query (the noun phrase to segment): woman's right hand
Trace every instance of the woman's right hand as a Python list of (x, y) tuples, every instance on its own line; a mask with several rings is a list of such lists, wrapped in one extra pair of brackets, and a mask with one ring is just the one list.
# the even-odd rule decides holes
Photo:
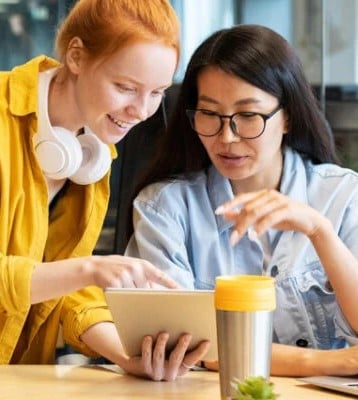
[(165, 287), (173, 289), (178, 288), (177, 283), (160, 270), (147, 261), (141, 259), (115, 255), (101, 256), (98, 255), (94, 256), (75, 258), (36, 264), (32, 273), (31, 281), (30, 302), (34, 304), (69, 294), (90, 285), (94, 285), (104, 288), (108, 287), (125, 288), (149, 288), (158, 284)]
[(123, 288), (149, 288), (156, 284), (173, 289), (178, 287), (177, 283), (159, 269), (157, 268), (147, 261), (142, 259), (116, 255), (111, 255), (107, 256), (93, 256), (88, 258), (87, 265), (86, 267), (92, 272), (93, 280), (92, 284), (96, 285), (102, 288), (110, 287)]
[(340, 349), (324, 350), (317, 350), (313, 355), (312, 361), (313, 366), (316, 366), (317, 372), (313, 371), (313, 375), (330, 375), (343, 376), (358, 375), (358, 345)]

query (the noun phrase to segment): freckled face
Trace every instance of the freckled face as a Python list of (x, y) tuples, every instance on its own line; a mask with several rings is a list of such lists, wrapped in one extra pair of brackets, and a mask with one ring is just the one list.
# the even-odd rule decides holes
[(174, 49), (158, 43), (140, 42), (142, 43), (133, 44), (121, 49), (102, 63), (84, 64), (79, 70), (76, 78), (75, 89), (76, 102), (83, 125), (89, 126), (104, 143), (116, 143), (122, 139), (133, 126), (153, 115), (159, 106), (166, 88), (171, 85), (177, 62), (177, 54)]
[[(224, 126), (217, 136), (209, 137), (199, 136), (211, 160), (220, 173), (231, 181), (233, 188), (241, 186), (241, 190), (245, 187), (255, 190), (266, 187), (276, 187), (280, 178), (282, 169), (282, 156), (281, 145), (283, 136), (287, 129), (284, 110), (280, 110), (267, 121), (264, 133), (256, 139), (247, 139), (241, 138), (232, 132), (227, 119), (225, 119)], [(278, 99), (266, 92), (233, 75), (228, 74), (217, 67), (207, 67), (198, 76), (198, 99), (197, 108), (209, 110), (220, 114), (229, 115), (239, 112), (270, 114), (278, 105)]]

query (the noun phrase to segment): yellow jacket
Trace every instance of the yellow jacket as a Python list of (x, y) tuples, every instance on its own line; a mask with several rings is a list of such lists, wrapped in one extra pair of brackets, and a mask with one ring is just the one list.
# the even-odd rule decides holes
[[(53, 363), (57, 338), (60, 324), (62, 325), (64, 341), (90, 357), (96, 355), (79, 340), (79, 336), (90, 326), (101, 321), (112, 321), (111, 315), (104, 300), (102, 290), (96, 287), (88, 287), (73, 294), (30, 306), (30, 278), (35, 265), (39, 262), (91, 255), (102, 227), (109, 199), (109, 173), (100, 181), (94, 184), (82, 186), (69, 182), (65, 193), (49, 211), (46, 182), (35, 155), (32, 144), (32, 138), (37, 128), (37, 102), (38, 72), (57, 66), (57, 61), (41, 56), (8, 72), (0, 72), (0, 264), (0, 364), (10, 363), (14, 350), (21, 355), (18, 359), (20, 363)], [(116, 155), (115, 148), (111, 145), (112, 157)]]

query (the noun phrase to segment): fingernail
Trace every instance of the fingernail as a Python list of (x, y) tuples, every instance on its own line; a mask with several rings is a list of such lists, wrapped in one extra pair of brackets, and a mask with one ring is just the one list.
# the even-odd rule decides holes
[(256, 240), (258, 237), (258, 235), (256, 231), (253, 227), (250, 226), (248, 229), (248, 238), (252, 241)]
[(224, 207), (222, 206), (220, 206), (216, 208), (215, 213), (217, 215), (219, 215), (223, 213), (224, 209)]
[(241, 236), (239, 234), (235, 229), (231, 234), (230, 237), (230, 245), (233, 246), (239, 241)]

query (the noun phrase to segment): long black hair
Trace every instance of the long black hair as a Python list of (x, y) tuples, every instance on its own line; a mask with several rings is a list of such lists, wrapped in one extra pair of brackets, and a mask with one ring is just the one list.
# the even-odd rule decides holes
[(301, 63), (295, 51), (281, 35), (264, 26), (243, 24), (215, 32), (202, 43), (193, 54), (187, 68), (180, 90), (177, 102), (169, 120), (167, 129), (161, 138), (156, 158), (143, 179), (136, 188), (135, 195), (143, 188), (152, 183), (179, 178), (190, 178), (191, 174), (207, 168), (211, 163), (206, 151), (197, 135), (193, 130), (185, 113), (185, 109), (196, 109), (198, 93), (197, 87), (198, 75), (206, 66), (215, 66), (227, 73), (242, 79), (277, 98), (290, 119), (288, 133), (283, 136), (283, 146), (288, 145), (316, 164), (328, 162), (338, 163), (332, 133), (310, 85), (305, 77)]

